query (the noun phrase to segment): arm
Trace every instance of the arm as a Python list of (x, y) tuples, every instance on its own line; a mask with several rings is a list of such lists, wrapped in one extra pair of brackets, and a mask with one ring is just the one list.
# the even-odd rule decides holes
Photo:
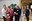
[(2, 16), (4, 16), (4, 12), (2, 8)]
[(21, 15), (21, 8), (19, 11), (19, 15)]
[(14, 9), (14, 15), (16, 13), (16, 9)]

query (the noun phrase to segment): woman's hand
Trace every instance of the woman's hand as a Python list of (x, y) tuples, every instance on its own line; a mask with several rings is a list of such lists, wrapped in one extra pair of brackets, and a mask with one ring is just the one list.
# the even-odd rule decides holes
[(26, 15), (24, 14), (23, 14), (24, 16)]
[(13, 13), (16, 14), (16, 12)]

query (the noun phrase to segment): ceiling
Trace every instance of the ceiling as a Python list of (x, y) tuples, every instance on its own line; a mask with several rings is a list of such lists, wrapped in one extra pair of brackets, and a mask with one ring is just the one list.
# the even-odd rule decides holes
[(31, 3), (32, 3), (32, 0), (21, 0), (21, 4), (24, 5)]

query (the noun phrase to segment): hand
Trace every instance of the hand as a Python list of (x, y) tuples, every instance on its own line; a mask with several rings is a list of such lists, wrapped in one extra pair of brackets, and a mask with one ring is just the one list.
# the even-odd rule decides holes
[(25, 14), (24, 15), (25, 17)]
[(9, 14), (6, 15), (9, 16)]
[(18, 13), (15, 14), (18, 15)]
[(16, 14), (16, 12), (13, 13)]

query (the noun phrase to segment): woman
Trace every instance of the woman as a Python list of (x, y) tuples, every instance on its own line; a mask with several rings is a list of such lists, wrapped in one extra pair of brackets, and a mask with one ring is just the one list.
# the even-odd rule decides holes
[(26, 15), (25, 13), (27, 21), (29, 21), (30, 10), (29, 7), (26, 7)]
[[(7, 14), (6, 14), (8, 18), (10, 18), (10, 21), (13, 21), (13, 11), (12, 6), (11, 4), (7, 10)], [(8, 17), (9, 15), (10, 17)]]
[(24, 17), (25, 13), (24, 15), (24, 10), (22, 6), (21, 15), (22, 21), (24, 21)]
[(10, 15), (10, 21), (13, 21), (13, 12), (12, 5), (10, 5), (10, 11), (9, 9)]

